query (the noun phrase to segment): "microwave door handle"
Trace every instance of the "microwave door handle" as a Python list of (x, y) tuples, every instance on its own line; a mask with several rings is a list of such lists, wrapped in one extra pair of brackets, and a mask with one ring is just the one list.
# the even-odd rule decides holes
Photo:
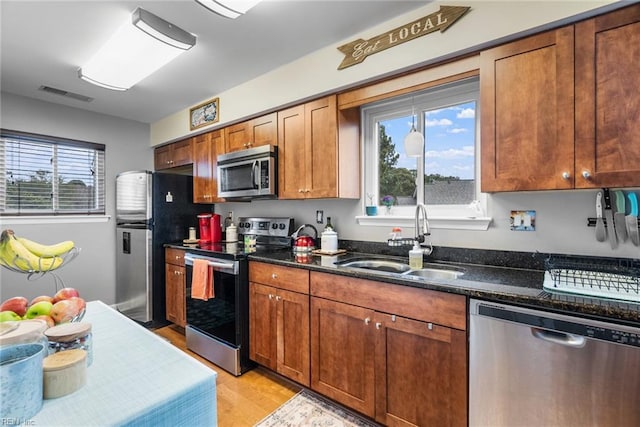
[(254, 190), (259, 188), (259, 184), (256, 180), (257, 176), (256, 171), (259, 167), (259, 161), (257, 160), (255, 160), (252, 166), (252, 170), (251, 177)]

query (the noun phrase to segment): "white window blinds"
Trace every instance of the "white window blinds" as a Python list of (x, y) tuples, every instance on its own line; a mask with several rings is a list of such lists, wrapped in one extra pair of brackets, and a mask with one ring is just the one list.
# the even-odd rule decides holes
[(105, 214), (105, 145), (18, 132), (2, 129), (0, 136), (0, 175), (3, 179), (0, 185), (0, 215)]

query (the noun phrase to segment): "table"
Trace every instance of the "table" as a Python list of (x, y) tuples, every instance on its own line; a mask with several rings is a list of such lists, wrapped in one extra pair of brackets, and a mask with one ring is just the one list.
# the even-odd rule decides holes
[(42, 409), (35, 417), (27, 421), (27, 425), (46, 426), (205, 426), (217, 426), (216, 389), (216, 372), (183, 352), (165, 340), (100, 301), (92, 301), (87, 304), (86, 314), (83, 320), (92, 323), (93, 341), (93, 363), (87, 369), (87, 384), (77, 392), (55, 399), (45, 400)]

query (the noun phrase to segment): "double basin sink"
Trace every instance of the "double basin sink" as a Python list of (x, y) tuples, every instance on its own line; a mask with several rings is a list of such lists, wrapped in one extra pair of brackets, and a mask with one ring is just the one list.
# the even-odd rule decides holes
[(339, 268), (352, 269), (358, 271), (364, 271), (373, 274), (389, 275), (399, 277), (414, 278), (426, 280), (448, 280), (457, 279), (465, 273), (464, 269), (443, 264), (433, 263), (424, 263), (422, 269), (411, 269), (409, 265), (405, 262), (400, 260), (393, 260), (376, 258), (363, 257), (335, 262)]

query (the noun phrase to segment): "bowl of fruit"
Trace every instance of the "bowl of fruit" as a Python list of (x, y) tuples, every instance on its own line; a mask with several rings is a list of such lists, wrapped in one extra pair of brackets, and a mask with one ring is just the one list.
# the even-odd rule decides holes
[(18, 296), (10, 298), (2, 302), (0, 306), (0, 323), (11, 321), (18, 321), (36, 319), (44, 321), (48, 327), (70, 322), (79, 322), (84, 315), (86, 307), (86, 303), (84, 299), (80, 297), (79, 293), (75, 288), (65, 287), (56, 292), (53, 296), (45, 295), (38, 296), (30, 300), (22, 296)]

